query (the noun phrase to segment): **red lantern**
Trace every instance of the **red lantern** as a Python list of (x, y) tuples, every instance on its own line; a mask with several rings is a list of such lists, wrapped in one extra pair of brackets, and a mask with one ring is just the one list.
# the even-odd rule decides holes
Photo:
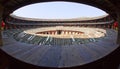
[(5, 24), (2, 20), (1, 27), (5, 27)]
[(114, 27), (118, 27), (118, 22), (116, 21), (113, 25)]

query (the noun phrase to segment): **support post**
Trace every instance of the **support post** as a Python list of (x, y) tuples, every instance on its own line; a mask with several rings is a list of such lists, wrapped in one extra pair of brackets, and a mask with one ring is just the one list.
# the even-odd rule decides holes
[(0, 4), (0, 47), (3, 46), (2, 36), (1, 32), (2, 32), (1, 26), (2, 20), (3, 8)]
[(118, 19), (117, 17), (118, 25), (118, 31), (117, 40), (117, 44), (119, 44), (120, 46), (120, 15), (118, 13)]

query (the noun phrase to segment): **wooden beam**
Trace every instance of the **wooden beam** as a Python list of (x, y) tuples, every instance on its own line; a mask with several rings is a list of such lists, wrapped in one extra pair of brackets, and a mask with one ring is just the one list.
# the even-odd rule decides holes
[(114, 10), (114, 12), (120, 11), (118, 7), (114, 4), (108, 0), (104, 0), (108, 5), (109, 6), (112, 8), (109, 8)]

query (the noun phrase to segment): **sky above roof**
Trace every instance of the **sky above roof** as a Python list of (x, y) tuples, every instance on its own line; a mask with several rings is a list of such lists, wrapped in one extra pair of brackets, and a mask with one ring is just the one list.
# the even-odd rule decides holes
[(87, 5), (73, 2), (68, 2), (58, 1), (56, 2), (44, 2), (40, 3), (32, 4), (22, 7), (18, 9), (11, 14), (13, 14), (17, 16), (30, 18), (34, 18), (47, 19), (67, 19), (74, 18), (89, 17), (93, 17), (100, 16), (108, 14), (100, 9)]

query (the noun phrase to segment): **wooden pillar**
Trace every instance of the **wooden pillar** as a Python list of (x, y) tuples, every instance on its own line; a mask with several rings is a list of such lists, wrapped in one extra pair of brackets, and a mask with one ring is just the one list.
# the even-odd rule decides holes
[(118, 31), (117, 40), (117, 44), (119, 44), (120, 46), (120, 14), (119, 14), (117, 19), (118, 23)]
[(3, 8), (0, 4), (0, 46), (3, 46), (2, 36), (1, 32), (2, 32), (1, 26), (2, 20)]

